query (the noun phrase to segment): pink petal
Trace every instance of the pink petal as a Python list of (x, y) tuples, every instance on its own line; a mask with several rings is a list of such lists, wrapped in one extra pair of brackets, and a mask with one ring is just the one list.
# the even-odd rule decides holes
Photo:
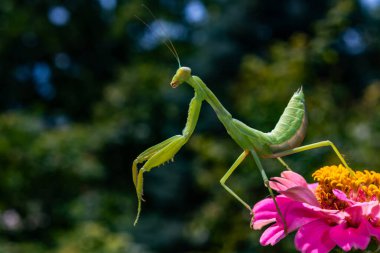
[(369, 201), (367, 206), (362, 209), (364, 210), (363, 212), (367, 217), (369, 222), (368, 223), (368, 228), (369, 232), (372, 236), (376, 237), (376, 239), (380, 241), (380, 206), (378, 201), (371, 201), (370, 203)]
[(368, 224), (368, 230), (371, 236), (373, 236), (378, 240), (380, 240), (380, 227), (376, 227), (369, 223)]
[(288, 228), (288, 232), (294, 231), (295, 230), (304, 225), (314, 221), (314, 220), (319, 219), (320, 219), (320, 217), (319, 213), (317, 213), (298, 202), (294, 202), (288, 206), (288, 208), (285, 213), (284, 213)]
[(272, 199), (268, 198), (257, 203), (254, 207), (252, 212), (253, 216), (251, 225), (253, 229), (260, 229), (264, 226), (274, 222), (281, 227), (284, 228), (283, 217), (285, 220), (287, 228), (287, 232), (293, 231), (304, 225), (313, 221), (316, 219), (324, 218), (328, 218), (330, 220), (339, 220), (342, 218), (336, 216), (337, 210), (325, 210), (318, 207), (297, 201), (291, 199), (283, 195), (281, 195), (276, 197), (277, 202), (282, 215), (282, 218), (279, 214)]
[(271, 188), (276, 191), (279, 192), (286, 190), (291, 187), (293, 187), (295, 186), (292, 182), (287, 179), (284, 179), (280, 177), (273, 177), (275, 178), (271, 178), (271, 181), (270, 179), (269, 184), (270, 188)]
[(380, 223), (380, 205), (378, 201), (369, 201), (371, 202), (367, 202), (366, 208), (362, 209), (365, 211), (363, 211), (365, 215), (370, 216), (372, 220), (376, 221), (376, 223)]
[(318, 183), (312, 183), (314, 184), (309, 184), (307, 185), (308, 189), (312, 191), (314, 195), (316, 191), (317, 186), (318, 188)]
[(260, 244), (264, 246), (269, 245), (269, 244), (273, 246), (274, 245), (279, 241), (285, 237), (285, 233), (282, 227), (278, 226), (277, 224), (273, 224), (273, 225), (266, 229), (260, 238)]
[(342, 223), (330, 229), (330, 236), (333, 241), (340, 247), (344, 250), (347, 251), (351, 250), (352, 248), (356, 249), (360, 249), (362, 250), (366, 249), (370, 241), (370, 233), (367, 228), (368, 222), (363, 218), (358, 227), (352, 226), (346, 222)]
[(348, 215), (349, 213), (349, 218), (346, 220), (349, 220), (349, 223), (352, 224), (357, 227), (366, 217), (363, 216), (363, 210), (365, 206), (362, 205), (367, 203), (360, 203), (361, 205), (350, 207), (349, 207), (344, 210)]
[(263, 228), (263, 227), (272, 223), (276, 221), (276, 218), (270, 218), (266, 219), (256, 219), (253, 221), (252, 222), (251, 227), (255, 230), (259, 230)]
[(344, 201), (351, 206), (357, 203), (357, 202), (354, 201), (348, 198), (346, 194), (342, 191), (337, 189), (333, 189), (333, 194), (340, 200)]
[(336, 243), (330, 239), (329, 235), (329, 231), (331, 228), (325, 221), (321, 220), (317, 220), (306, 225), (301, 227), (298, 231), (295, 237), (295, 245), (297, 249), (303, 253), (327, 253), (331, 251), (335, 247)]
[[(276, 221), (276, 217), (278, 216), (278, 213), (273, 200), (272, 198), (267, 198), (257, 203), (253, 208), (252, 212), (253, 216), (251, 225), (253, 229), (257, 230), (262, 228), (263, 226), (267, 225)], [(282, 196), (277, 196), (276, 200), (279, 206), (287, 206), (292, 200)]]
[(282, 194), (294, 200), (316, 206), (320, 206), (320, 205), (314, 194), (307, 188), (301, 186), (298, 186), (287, 189), (286, 191), (281, 191), (281, 195)]
[(307, 185), (307, 183), (305, 179), (299, 174), (292, 171), (285, 171), (281, 173), (281, 175), (282, 177), (288, 179), (292, 181), (297, 185), (306, 187)]
[(296, 173), (291, 171), (285, 171), (281, 173), (281, 177), (274, 177), (270, 180), (269, 184), (272, 189), (278, 191), (282, 191), (287, 190), (287, 189), (292, 187), (299, 186), (307, 187), (307, 183), (305, 179), (303, 177)]
[(273, 204), (273, 199), (271, 198), (266, 198), (260, 201), (255, 204), (252, 210), (253, 213), (256, 213), (262, 211), (274, 211), (276, 210), (274, 205)]
[[(292, 187), (298, 186), (296, 183), (286, 178), (278, 177), (272, 177), (269, 183), (271, 188), (274, 190), (278, 191), (282, 191)], [(273, 184), (273, 188), (272, 186)]]

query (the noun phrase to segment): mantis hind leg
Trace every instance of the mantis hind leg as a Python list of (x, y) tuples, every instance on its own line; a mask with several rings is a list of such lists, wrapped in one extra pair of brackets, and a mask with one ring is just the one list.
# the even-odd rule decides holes
[(323, 141), (307, 145), (306, 145), (292, 149), (277, 153), (274, 154), (273, 157), (279, 158), (293, 154), (298, 153), (305, 151), (319, 148), (324, 147), (331, 147), (339, 159), (345, 167), (351, 171), (352, 171), (349, 167), (343, 156), (336, 147), (332, 141), (326, 140), (327, 141)]

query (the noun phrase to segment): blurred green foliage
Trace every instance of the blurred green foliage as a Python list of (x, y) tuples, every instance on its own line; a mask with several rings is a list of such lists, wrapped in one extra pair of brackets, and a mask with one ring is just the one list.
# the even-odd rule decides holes
[[(60, 253), (113, 252), (203, 252), (295, 252), (292, 239), (288, 238), (273, 247), (261, 247), (259, 243), (260, 231), (252, 231), (249, 226), (250, 214), (220, 187), (219, 180), (241, 151), (231, 140), (208, 105), (203, 106), (195, 134), (175, 158), (175, 162), (146, 173), (142, 219), (136, 227), (132, 226), (136, 210), (136, 198), (131, 176), (131, 162), (143, 150), (182, 131), (193, 90), (184, 86), (173, 91), (168, 83), (177, 68), (175, 59), (161, 42), (162, 31), (172, 39), (184, 65), (191, 67), (194, 73), (203, 79), (235, 117), (260, 130), (270, 131), (276, 123), (292, 93), (302, 85), (305, 92), (309, 119), (309, 127), (305, 144), (328, 139), (337, 144), (353, 168), (380, 168), (378, 152), (380, 135), (380, 30), (380, 2), (346, 0), (326, 1), (275, 0), (261, 1), (242, 0), (238, 1), (203, 0), (145, 2), (158, 18), (152, 18), (139, 1), (108, 0), (88, 1), (22, 1), (3, 0), (0, 4), (0, 197), (0, 252)], [(253, 204), (268, 195), (253, 162), (247, 160), (227, 183)], [(310, 179), (311, 172), (319, 166), (338, 162), (336, 158), (327, 148), (285, 158), (294, 169)], [(282, 168), (270, 159), (263, 163), (270, 176), (279, 174)], [(150, 25), (150, 30), (137, 19), (136, 14)], [(160, 27), (158, 20), (164, 21)]]

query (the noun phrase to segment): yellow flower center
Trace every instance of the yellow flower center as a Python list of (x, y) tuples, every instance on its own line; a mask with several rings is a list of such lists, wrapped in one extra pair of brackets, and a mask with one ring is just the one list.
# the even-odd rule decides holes
[(363, 170), (365, 171), (355, 171), (353, 173), (342, 165), (337, 166), (326, 166), (319, 169), (312, 174), (314, 180), (318, 182), (318, 186), (316, 189), (316, 196), (322, 207), (328, 209), (335, 209), (340, 210), (347, 207), (347, 203), (338, 199), (333, 193), (334, 188), (343, 192), (351, 199), (355, 201), (362, 202), (380, 199), (380, 174), (373, 171)]

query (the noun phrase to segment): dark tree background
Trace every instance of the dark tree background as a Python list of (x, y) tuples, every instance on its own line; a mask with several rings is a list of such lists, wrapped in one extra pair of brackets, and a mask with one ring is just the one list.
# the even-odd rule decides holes
[[(353, 168), (375, 170), (380, 167), (378, 152), (380, 145), (380, 0), (265, 1), (251, 0), (229, 1), (222, 0), (144, 1), (155, 17), (137, 1), (115, 0), (71, 1), (1, 0), (0, 8), (0, 252), (96, 253), (177, 252), (199, 253), (214, 252), (295, 252), (291, 235), (273, 247), (260, 247), (259, 242), (261, 231), (250, 230), (250, 214), (220, 186), (219, 180), (241, 152), (229, 137), (208, 105), (203, 106), (196, 132), (189, 142), (176, 156), (174, 162), (146, 173), (143, 211), (139, 224), (133, 228), (137, 205), (131, 174), (131, 163), (141, 151), (180, 132), (184, 126), (192, 90), (186, 84), (174, 90), (168, 84), (179, 65), (163, 42), (169, 37), (173, 42), (183, 65), (188, 66), (207, 83), (233, 115), (257, 129), (269, 132), (277, 121), (293, 92), (302, 86), (305, 92), (310, 123), (305, 144), (328, 139), (339, 147)], [(247, 160), (227, 183), (252, 204), (268, 195), (254, 163)], [(339, 163), (333, 153), (326, 148), (295, 155), (286, 159), (295, 170), (310, 180), (311, 172), (323, 165)], [(283, 168), (272, 160), (265, 160), (264, 165), (270, 176), (278, 175)], [(145, 26), (136, 16), (145, 21)]]

